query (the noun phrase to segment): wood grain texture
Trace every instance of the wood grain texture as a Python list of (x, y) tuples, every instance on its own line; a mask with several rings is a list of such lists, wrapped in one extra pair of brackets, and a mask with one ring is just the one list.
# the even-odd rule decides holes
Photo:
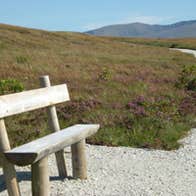
[(16, 176), (16, 172), (13, 164), (8, 161), (5, 157), (3, 153), (9, 150), (10, 150), (10, 145), (6, 129), (5, 124), (3, 119), (0, 119), (0, 155), (2, 159), (2, 163), (3, 171), (5, 177), (6, 185), (9, 196), (20, 196), (20, 192)]
[[(56, 107), (54, 106), (50, 106), (48, 107), (47, 108), (48, 124), (50, 129), (52, 132), (56, 132), (60, 130), (60, 127), (56, 110)], [(59, 176), (63, 178), (67, 177), (67, 175), (66, 164), (64, 155), (64, 151), (63, 149), (55, 153), (56, 160)], [(40, 86), (43, 87), (47, 87), (51, 86), (51, 85), (50, 81), (49, 76), (45, 75), (40, 77)]]
[(78, 124), (54, 133), (31, 142), (15, 148), (11, 150), (6, 152), (5, 155), (9, 161), (17, 165), (21, 165), (22, 166), (34, 163), (35, 162), (52, 153), (58, 152), (66, 147), (78, 142), (96, 133), (99, 128), (99, 125), (95, 124), (86, 125)]
[(48, 169), (48, 159), (46, 156), (45, 158), (38, 161), (31, 166), (32, 172), (32, 196), (49, 196), (50, 194), (49, 176)]
[(74, 178), (87, 179), (87, 166), (86, 161), (85, 144), (85, 139), (82, 140), (76, 143), (71, 145), (72, 157), (72, 163), (73, 171), (72, 169), (73, 177)]
[(13, 115), (37, 109), (64, 102), (70, 100), (69, 95), (66, 84), (61, 84), (63, 85), (60, 85), (49, 87), (32, 90), (22, 92), (18, 93), (0, 96), (0, 118), (2, 118)]
[(8, 191), (9, 196), (19, 196), (21, 195), (20, 192), (19, 186), (17, 181), (16, 172), (13, 164), (8, 161), (8, 160), (4, 158), (3, 161), (3, 171), (5, 179), (7, 191)]

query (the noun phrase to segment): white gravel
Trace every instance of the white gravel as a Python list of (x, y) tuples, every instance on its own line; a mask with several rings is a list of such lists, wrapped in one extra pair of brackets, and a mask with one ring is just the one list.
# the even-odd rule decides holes
[[(72, 196), (89, 196), (106, 196), (121, 196), (119, 195), (126, 196), (158, 196), (162, 195), (165, 196), (169, 195), (184, 196), (196, 196), (196, 129), (191, 131), (189, 136), (182, 141), (184, 145), (179, 150), (167, 152), (169, 151), (151, 150), (139, 149), (124, 147), (115, 147), (95, 146), (87, 145), (88, 175), (88, 180), (80, 181), (82, 180), (74, 180), (70, 179), (62, 180), (58, 179), (55, 161), (53, 154), (49, 159), (49, 164), (51, 180), (51, 196)], [(30, 167), (19, 168), (17, 167), (18, 176), (20, 181), (20, 186), (23, 196), (31, 196)], [(3, 196), (7, 195), (4, 185), (2, 175), (2, 171), (0, 168), (0, 195)], [(71, 175), (71, 161), (70, 153), (66, 153), (67, 162), (69, 175)]]
[(196, 50), (186, 49), (185, 49), (171, 48), (171, 50), (175, 50), (180, 51), (184, 53), (192, 54), (195, 58), (196, 56)]

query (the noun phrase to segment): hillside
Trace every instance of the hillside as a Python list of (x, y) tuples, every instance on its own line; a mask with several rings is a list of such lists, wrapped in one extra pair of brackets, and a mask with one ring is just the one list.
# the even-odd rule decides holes
[(140, 23), (123, 24), (117, 25), (113, 25), (107, 26), (97, 29), (86, 32), (88, 34), (100, 36), (106, 36), (127, 37), (131, 37), (160, 38), (179, 38), (192, 37), (196, 37), (196, 20), (192, 20), (194, 21), (184, 21), (169, 25), (152, 25)]
[[(101, 129), (96, 136), (88, 140), (89, 143), (117, 146), (118, 145), (143, 147), (165, 149), (173, 149), (179, 146), (177, 140), (186, 134), (192, 125), (190, 123), (192, 118), (195, 113), (195, 99), (193, 91), (187, 91), (186, 86), (175, 87), (184, 68), (189, 67), (196, 64), (196, 60), (193, 56), (171, 51), (167, 48), (136, 44), (112, 38), (97, 37), (76, 33), (42, 31), (0, 24), (0, 78), (5, 79), (12, 78), (16, 79), (24, 85), (25, 89), (38, 88), (39, 84), (38, 77), (44, 74), (49, 74), (53, 84), (67, 83), (71, 96), (72, 101), (65, 106), (59, 106), (58, 110), (61, 121), (61, 126), (65, 126), (77, 123), (101, 123)], [(47, 129), (44, 123), (45, 117), (43, 112), (40, 111), (29, 114), (29, 113), (16, 117), (6, 119), (10, 136), (13, 146), (31, 140), (35, 137), (39, 137), (47, 133)]]
[(109, 39), (113, 40), (117, 40), (123, 42), (134, 44), (138, 44), (152, 46), (162, 47), (171, 48), (182, 48), (196, 50), (196, 38), (186, 38), (180, 39), (174, 38), (176, 39), (171, 39), (149, 38), (132, 38), (116, 37), (112, 37)]

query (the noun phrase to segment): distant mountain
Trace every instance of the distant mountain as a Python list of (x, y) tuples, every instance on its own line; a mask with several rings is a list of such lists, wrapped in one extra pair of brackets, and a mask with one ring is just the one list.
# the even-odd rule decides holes
[(102, 36), (107, 36), (128, 37), (137, 37), (158, 38), (173, 38), (192, 37), (196, 37), (196, 20), (191, 20), (193, 21), (184, 21), (168, 25), (152, 25), (140, 23), (123, 24), (106, 26), (101, 28), (85, 32), (85, 33), (93, 35)]

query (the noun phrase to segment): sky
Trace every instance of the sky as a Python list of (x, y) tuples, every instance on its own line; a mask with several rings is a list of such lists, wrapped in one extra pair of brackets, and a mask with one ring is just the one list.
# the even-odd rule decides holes
[(73, 31), (82, 32), (108, 25), (117, 24), (125, 24), (135, 22), (141, 22), (151, 24), (169, 24), (186, 20), (196, 20), (196, 0), (55, 0), (20, 0), (16, 1), (12, 0), (0, 0), (0, 23), (9, 24), (33, 28), (57, 31)]

